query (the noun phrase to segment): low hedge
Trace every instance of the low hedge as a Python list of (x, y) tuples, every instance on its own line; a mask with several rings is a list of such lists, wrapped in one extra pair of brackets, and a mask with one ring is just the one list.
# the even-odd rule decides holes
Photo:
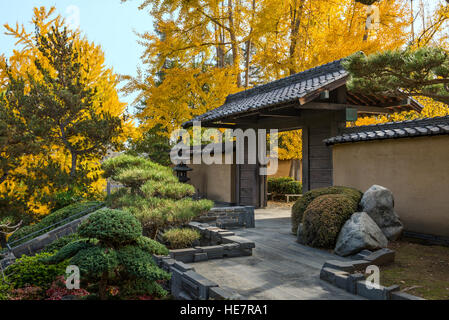
[(312, 190), (304, 194), (300, 199), (296, 201), (292, 208), (291, 220), (292, 224), (292, 233), (296, 234), (298, 226), (302, 222), (304, 213), (310, 203), (316, 198), (323, 195), (330, 194), (343, 194), (347, 196), (355, 202), (357, 206), (361, 199), (363, 194), (362, 192), (354, 188), (339, 186), (332, 186), (334, 187), (321, 188)]
[(268, 192), (273, 194), (273, 195), (296, 194), (301, 194), (302, 192), (302, 186), (301, 182), (297, 181), (290, 177), (271, 177), (273, 178), (268, 178), (267, 184), (268, 190)]
[(308, 245), (314, 247), (332, 249), (334, 248), (339, 233), (344, 224), (357, 209), (358, 204), (345, 194), (326, 194), (318, 197), (311, 202), (304, 213), (303, 221), (302, 236), (303, 241)]
[[(99, 209), (104, 203), (99, 201), (88, 201), (74, 204), (68, 206), (58, 210), (46, 216), (39, 222), (35, 224), (31, 225), (25, 226), (16, 231), (8, 240), (10, 242), (20, 239), (32, 233), (40, 230), (47, 227), (85, 211), (85, 214), (88, 214)], [(54, 228), (51, 228), (39, 233), (32, 237), (36, 237), (53, 229)], [(23, 240), (18, 243), (14, 243), (14, 246), (32, 239), (31, 237)], [(72, 219), (69, 219), (67, 222), (80, 218), (82, 216), (77, 216)], [(59, 226), (53, 227), (55, 228)]]

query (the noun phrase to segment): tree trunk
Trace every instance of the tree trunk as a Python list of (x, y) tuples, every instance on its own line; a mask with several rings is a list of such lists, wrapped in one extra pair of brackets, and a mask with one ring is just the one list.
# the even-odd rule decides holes
[[(245, 83), (244, 85), (246, 89), (249, 85), (249, 74), (251, 53), (251, 46), (252, 44), (250, 38), (246, 43), (245, 62)], [(252, 16), (252, 21), (254, 20), (255, 8), (255, 0), (253, 0), (252, 5), (252, 11), (253, 9)], [(253, 30), (252, 25), (250, 29), (250, 34), (251, 34)]]
[(0, 232), (0, 247), (2, 248), (6, 248), (7, 243), (6, 236), (6, 235)]
[(101, 279), (99, 282), (99, 296), (100, 300), (107, 300), (108, 296), (107, 285), (108, 272), (104, 272), (101, 277)]
[(289, 52), (290, 64), (289, 71), (290, 75), (291, 75), (297, 72), (296, 67), (296, 58), (295, 56), (297, 45), (302, 14), (303, 9), (305, 0), (301, 0), (298, 9), (296, 6), (296, 0), (294, 3), (294, 7), (291, 7), (291, 23), (290, 45)]
[(73, 179), (76, 175), (76, 171), (77, 159), (78, 154), (75, 152), (71, 150), (71, 153), (72, 162), (71, 167), (70, 175)]
[(5, 172), (2, 176), (1, 178), (0, 176), (0, 184), (4, 182), (7, 178), (8, 176), (8, 172)]
[(241, 88), (240, 67), (240, 63), (238, 45), (237, 39), (235, 33), (234, 23), (233, 12), (233, 5), (232, 0), (228, 0), (229, 20), (229, 30), (231, 42), (233, 59), (233, 64), (237, 71), (237, 76), (236, 74), (237, 80), (237, 86)]

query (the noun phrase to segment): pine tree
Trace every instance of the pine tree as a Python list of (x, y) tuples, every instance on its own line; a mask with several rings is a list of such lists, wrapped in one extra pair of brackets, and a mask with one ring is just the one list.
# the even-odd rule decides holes
[[(66, 28), (60, 29), (53, 26), (50, 33), (42, 35), (37, 27), (37, 47), (45, 62), (35, 60), (35, 66), (37, 71), (35, 75), (28, 74), (27, 80), (22, 76), (15, 77), (12, 72), (8, 72), (11, 89), (10, 95), (17, 103), (11, 106), (23, 118), (26, 125), (26, 130), (49, 145), (60, 145), (71, 155), (71, 164), (69, 177), (67, 182), (76, 184), (86, 177), (87, 172), (79, 165), (82, 160), (105, 155), (112, 142), (121, 132), (122, 119), (98, 108), (94, 101), (96, 89), (91, 87), (85, 76), (89, 71), (89, 66), (80, 64), (79, 54), (74, 47), (74, 40), (70, 36)], [(29, 89), (25, 84), (29, 82)]]
[(356, 92), (363, 92), (366, 94), (379, 94), (389, 96), (395, 96), (399, 95), (410, 96), (419, 96), (431, 98), (449, 105), (449, 53), (442, 48), (434, 47), (424, 47), (415, 50), (411, 49), (388, 51), (367, 56), (363, 54), (356, 54), (350, 57), (344, 64), (345, 68), (350, 72), (351, 78), (348, 84), (349, 89)]

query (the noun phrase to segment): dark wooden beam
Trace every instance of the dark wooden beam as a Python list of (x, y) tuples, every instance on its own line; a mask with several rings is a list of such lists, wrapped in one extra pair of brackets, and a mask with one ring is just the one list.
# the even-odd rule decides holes
[(304, 105), (298, 107), (298, 109), (303, 110), (344, 110), (347, 108), (356, 108), (359, 112), (368, 113), (379, 114), (390, 113), (391, 111), (380, 107), (374, 106), (366, 106), (347, 104), (324, 103), (315, 102), (311, 102)]
[(333, 82), (314, 91), (299, 99), (299, 103), (302, 105), (314, 100), (319, 97), (320, 97), (321, 93), (322, 92), (327, 90), (330, 91), (334, 90), (346, 84), (348, 76), (346, 76), (341, 79)]
[(228, 128), (232, 129), (238, 127), (234, 124), (220, 123), (203, 123), (200, 125), (204, 128)]
[(344, 85), (336, 89), (336, 97), (337, 103), (342, 103), (346, 104), (348, 102), (348, 98), (347, 89), (346, 85)]

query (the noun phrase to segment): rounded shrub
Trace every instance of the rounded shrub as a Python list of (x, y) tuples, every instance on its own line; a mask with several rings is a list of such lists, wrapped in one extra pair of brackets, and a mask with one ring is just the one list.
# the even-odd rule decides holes
[(357, 203), (345, 194), (328, 194), (317, 197), (310, 203), (304, 213), (303, 220), (303, 239), (306, 244), (313, 247), (326, 248), (330, 249), (335, 247), (336, 240), (341, 229), (345, 223), (357, 209)]
[[(81, 273), (82, 283), (91, 292), (102, 300), (113, 298), (121, 298), (126, 299), (141, 295), (150, 295), (156, 297), (164, 296), (168, 293), (162, 288), (162, 283), (170, 279), (170, 274), (159, 268), (152, 255), (157, 254), (167, 254), (168, 250), (161, 244), (154, 240), (143, 237), (141, 223), (131, 214), (123, 211), (107, 209), (103, 209), (94, 213), (84, 222), (80, 226), (78, 230), (79, 237), (87, 238), (70, 242), (51, 257), (42, 259), (43, 263), (54, 264), (69, 259), (70, 263), (79, 267)], [(117, 296), (111, 297), (111, 289), (118, 290)], [(134, 286), (139, 282), (140, 286)]]
[(100, 209), (94, 213), (79, 226), (78, 232), (79, 236), (92, 239), (97, 239), (103, 243), (113, 246), (119, 244), (121, 245), (134, 242), (139, 237), (142, 235), (142, 227), (140, 222), (132, 215), (124, 211), (108, 209)]
[(343, 194), (350, 198), (355, 203), (357, 207), (362, 197), (363, 193), (355, 188), (339, 186), (332, 186), (334, 187), (321, 188), (312, 190), (306, 193), (299, 199), (295, 203), (292, 208), (291, 218), (292, 228), (292, 233), (296, 234), (299, 224), (302, 223), (304, 213), (311, 202), (318, 197), (323, 195), (332, 194)]

